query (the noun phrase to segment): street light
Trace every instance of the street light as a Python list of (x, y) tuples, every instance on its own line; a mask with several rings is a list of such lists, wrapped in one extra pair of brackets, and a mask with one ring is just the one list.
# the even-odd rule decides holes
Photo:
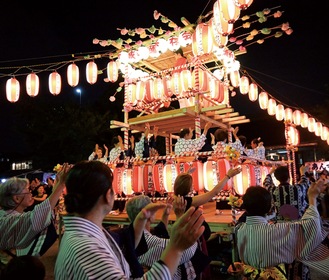
[(82, 93), (81, 89), (77, 88), (79, 89), (76, 89), (76, 91), (79, 95), (80, 106), (81, 108), (81, 93)]

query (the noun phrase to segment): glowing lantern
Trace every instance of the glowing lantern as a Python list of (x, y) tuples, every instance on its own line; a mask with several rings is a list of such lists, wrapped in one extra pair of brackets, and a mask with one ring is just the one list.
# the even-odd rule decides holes
[(258, 96), (258, 87), (255, 83), (251, 83), (249, 87), (249, 92), (248, 94), (249, 100), (253, 102), (257, 100)]
[(152, 174), (153, 170), (153, 166), (149, 164), (146, 164), (142, 165), (137, 165), (133, 166), (132, 171), (132, 187), (134, 192), (144, 192), (149, 193), (154, 191), (153, 176)]
[(164, 187), (167, 192), (174, 192), (174, 183), (176, 178), (178, 174), (178, 172), (177, 168), (175, 164), (166, 164), (163, 169)]
[(315, 132), (315, 128), (316, 122), (314, 118), (312, 117), (308, 119), (308, 128), (309, 132)]
[(162, 78), (156, 78), (152, 83), (152, 87), (150, 88), (153, 101), (154, 100), (161, 100), (163, 98), (164, 94), (164, 83)]
[(227, 23), (229, 22), (225, 20), (221, 11), (220, 5), (220, 1), (216, 1), (213, 6), (213, 24), (217, 32), (224, 36), (228, 36), (233, 30), (233, 24)]
[(74, 63), (73, 63), (69, 65), (67, 69), (67, 78), (68, 84), (72, 87), (74, 87), (78, 85), (79, 81), (79, 70), (78, 66)]
[(235, 1), (235, 5), (237, 5), (237, 8), (238, 6), (241, 10), (245, 10), (246, 9), (252, 4), (253, 0), (235, 0), (234, 3)]
[(328, 127), (324, 126), (322, 128), (321, 139), (325, 141), (327, 140), (329, 135), (329, 131)]
[(268, 102), (268, 106), (267, 110), (269, 115), (274, 116), (276, 113), (276, 100), (272, 98), (270, 98)]
[(32, 97), (34, 97), (38, 95), (39, 91), (39, 78), (35, 73), (31, 73), (27, 76), (26, 81), (26, 90), (28, 95)]
[(284, 106), (282, 104), (278, 104), (276, 107), (276, 111), (275, 116), (276, 114), (276, 118), (278, 121), (282, 121), (284, 118)]
[(308, 115), (306, 113), (302, 113), (301, 116), (301, 127), (306, 128), (308, 127), (309, 119)]
[(180, 76), (182, 87), (182, 91), (185, 92), (190, 91), (192, 87), (192, 74), (190, 70), (186, 69), (180, 72)]
[(238, 87), (240, 83), (240, 75), (239, 71), (235, 70), (237, 71), (232, 71), (230, 74), (230, 80), (233, 87)]
[(239, 18), (240, 14), (240, 9), (239, 7), (235, 5), (234, 1), (222, 0), (217, 0), (220, 1), (220, 7), (223, 17), (228, 23), (232, 24)]
[(211, 29), (209, 25), (204, 23), (199, 23), (201, 24), (198, 24), (192, 36), (192, 51), (194, 56), (197, 56), (205, 54), (212, 53), (211, 52), (213, 48), (213, 42), (212, 33)]
[[(200, 68), (195, 68), (192, 73), (192, 85), (194, 89), (201, 92), (205, 92), (209, 90), (209, 86), (208, 75), (206, 71)], [(197, 89), (197, 79), (199, 83), (199, 87)]]
[(138, 101), (142, 101), (144, 99), (146, 88), (145, 82), (140, 80), (136, 82), (136, 100)]
[(55, 71), (49, 75), (49, 89), (50, 93), (54, 95), (58, 95), (60, 93), (61, 89), (61, 78), (60, 74)]
[[(168, 48), (169, 50), (174, 52), (175, 51), (179, 49), (180, 48), (179, 37), (177, 36), (173, 36), (168, 39)], [(160, 54), (159, 55), (159, 50), (156, 46), (158, 55), (156, 56), (152, 56), (152, 52), (150, 50), (150, 56), (154, 57), (155, 58), (159, 56)]]
[[(212, 17), (209, 21), (209, 24), (211, 31), (214, 45), (213, 49), (220, 47), (221, 48), (227, 45), (228, 41), (228, 36), (223, 36), (218, 30), (215, 25), (213, 18)], [(213, 51), (214, 53), (214, 50)]]
[(20, 85), (18, 80), (14, 77), (9, 79), (8, 79), (6, 83), (6, 96), (8, 101), (14, 103), (18, 101), (20, 93)]
[(223, 68), (219, 68), (221, 69), (216, 69), (213, 73), (213, 74), (218, 80), (222, 80), (224, 76), (224, 72)]
[(121, 180), (122, 178), (122, 181), (118, 183), (120, 184), (121, 182), (121, 187), (120, 185), (122, 192), (123, 192), (127, 195), (132, 195), (132, 169), (124, 169), (122, 175)]
[(293, 113), (293, 123), (296, 125), (300, 125), (301, 123), (301, 115), (302, 115), (300, 110), (295, 110)]
[(176, 72), (172, 75), (171, 80), (171, 92), (177, 96), (181, 96), (182, 92), (182, 81), (180, 77), (180, 73)]
[(179, 34), (179, 44), (180, 46), (185, 47), (190, 44), (192, 43), (192, 35), (191, 33), (187, 31), (183, 31), (183, 32)]
[(90, 84), (95, 84), (97, 81), (98, 69), (97, 64), (93, 61), (91, 61), (87, 63), (86, 68), (86, 74), (87, 82)]
[(260, 107), (262, 110), (266, 110), (268, 107), (268, 100), (269, 100), (267, 92), (264, 92), (264, 91), (260, 93), (259, 96), (259, 103)]
[[(222, 160), (214, 161), (208, 160), (208, 161), (204, 163), (203, 168), (204, 188), (209, 191), (213, 189), (222, 178), (225, 177), (226, 173), (230, 168), (230, 163), (229, 161), (225, 159), (220, 159)], [(232, 183), (230, 179), (227, 184), (224, 186), (223, 190), (228, 190), (232, 185)]]
[(128, 84), (128, 85), (125, 91), (126, 97), (127, 98), (127, 102), (133, 104), (136, 100), (136, 85), (134, 84)]
[[(148, 59), (149, 55), (149, 49), (147, 47), (143, 46), (142, 46), (138, 48), (138, 51), (140, 59), (144, 60)], [(165, 50), (166, 51), (167, 49), (167, 45)], [(162, 40), (164, 40), (166, 42), (163, 38)], [(160, 43), (159, 46), (160, 48)], [(161, 49), (160, 50), (161, 52)]]
[(322, 132), (322, 127), (323, 127), (321, 122), (316, 122), (315, 127), (315, 131), (314, 131), (316, 136), (321, 136)]
[(215, 78), (211, 78), (209, 82), (210, 93), (209, 93), (211, 98), (216, 101), (220, 103), (223, 102), (224, 98), (224, 85), (222, 82)]
[(246, 95), (244, 94), (248, 94), (249, 90), (249, 80), (247, 76), (242, 76), (240, 79), (240, 85), (239, 90), (240, 88), (240, 93)]
[(112, 60), (107, 65), (107, 76), (110, 82), (114, 83), (115, 82), (118, 80), (119, 72), (119, 71), (118, 67), (117, 62)]
[(298, 130), (294, 127), (289, 125), (288, 130), (286, 137), (287, 143), (289, 145), (297, 146), (299, 143), (299, 134)]
[(191, 162), (183, 162), (177, 163), (177, 169), (179, 174), (187, 172), (192, 169), (194, 170), (191, 174), (191, 175), (193, 179), (193, 186), (195, 191), (198, 192), (203, 190), (204, 189), (203, 168), (203, 163), (202, 163), (199, 161), (195, 161)]
[(241, 165), (241, 172), (235, 176), (233, 178), (235, 189), (237, 193), (237, 194), (241, 195), (245, 194), (246, 190), (251, 186), (251, 177), (250, 170), (248, 165)]
[(286, 108), (284, 112), (284, 118), (286, 122), (290, 122), (290, 124), (293, 120), (293, 112), (291, 108)]
[(164, 166), (161, 162), (160, 164), (155, 164), (152, 171), (153, 177), (154, 190), (159, 191), (157, 192), (162, 192), (164, 189), (164, 171), (163, 173)]

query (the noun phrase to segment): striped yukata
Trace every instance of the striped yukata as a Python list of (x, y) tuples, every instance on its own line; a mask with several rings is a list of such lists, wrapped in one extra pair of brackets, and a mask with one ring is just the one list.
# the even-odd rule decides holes
[(10, 210), (5, 211), (0, 209), (0, 231), (1, 235), (0, 242), (0, 250), (3, 250), (15, 248), (21, 249), (27, 247), (41, 231), (43, 231), (51, 222), (52, 215), (52, 211), (49, 199), (47, 199), (39, 204), (35, 206), (33, 210), (28, 212), (20, 213)]
[(264, 217), (258, 216), (247, 216), (245, 223), (241, 223), (237, 228), (237, 244), (239, 256), (242, 262), (255, 268), (262, 268), (273, 267), (283, 263), (288, 264), (292, 263), (295, 259), (299, 259), (306, 264), (312, 263), (312, 267), (321, 271), (325, 265), (328, 272), (329, 270), (329, 259), (317, 265), (318, 253), (316, 256), (314, 252), (319, 252), (322, 247), (321, 242), (328, 234), (321, 226), (321, 222), (319, 214), (315, 206), (310, 205), (301, 219), (293, 222), (283, 222), (271, 224)]
[[(71, 279), (82, 280), (93, 279), (97, 280), (108, 279), (130, 279), (130, 268), (119, 247), (112, 237), (105, 229), (101, 229), (93, 223), (81, 217), (69, 216), (65, 216), (63, 219), (65, 227), (65, 231), (61, 242), (55, 266), (55, 280), (67, 280)], [(157, 279), (162, 280), (171, 279), (171, 274), (167, 267), (162, 262), (155, 262), (150, 270), (144, 274), (144, 279)]]

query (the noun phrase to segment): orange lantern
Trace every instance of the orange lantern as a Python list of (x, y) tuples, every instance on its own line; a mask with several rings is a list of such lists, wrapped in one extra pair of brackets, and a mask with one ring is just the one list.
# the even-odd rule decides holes
[(86, 74), (87, 82), (90, 84), (95, 84), (97, 81), (98, 69), (97, 64), (93, 61), (91, 61), (87, 63), (86, 68)]
[(241, 165), (241, 172), (233, 177), (234, 184), (235, 188), (235, 190), (237, 193), (237, 194), (241, 195), (245, 194), (246, 190), (251, 186), (251, 176), (250, 172), (249, 165)]
[(276, 114), (276, 118), (278, 121), (282, 121), (284, 118), (284, 106), (282, 104), (278, 104), (276, 107), (276, 111), (275, 116)]
[(267, 110), (269, 115), (274, 116), (276, 113), (276, 100), (272, 98), (270, 98), (269, 101)]
[(163, 175), (164, 189), (168, 192), (174, 192), (174, 183), (176, 178), (178, 174), (178, 172), (177, 168), (175, 164), (166, 164), (163, 169)]
[(306, 113), (302, 113), (301, 116), (301, 127), (306, 128), (308, 127), (309, 122), (309, 118), (307, 114)]
[(248, 94), (249, 90), (249, 80), (247, 76), (242, 76), (240, 79), (240, 93), (246, 95), (244, 94)]
[[(197, 68), (193, 70), (192, 75), (192, 85), (194, 89), (200, 92), (204, 92), (209, 91), (209, 81), (207, 72), (205, 70), (198, 68)], [(197, 89), (197, 86), (196, 81), (198, 80), (199, 82), (199, 86)]]
[(199, 23), (201, 24), (198, 24), (192, 36), (192, 51), (194, 56), (198, 56), (211, 53), (211, 52), (213, 48), (213, 38), (211, 29), (209, 25), (204, 23)]
[(14, 103), (18, 101), (20, 93), (20, 85), (18, 80), (14, 77), (9, 79), (8, 79), (6, 83), (6, 96), (8, 101)]
[(322, 128), (323, 126), (321, 122), (316, 122), (315, 127), (315, 131), (314, 131), (316, 136), (321, 136), (322, 132)]
[(238, 87), (240, 83), (240, 74), (238, 70), (234, 70), (236, 71), (232, 71), (230, 74), (230, 80), (233, 87)]
[(267, 92), (264, 92), (264, 91), (260, 93), (259, 96), (259, 103), (260, 107), (262, 110), (266, 110), (268, 107), (268, 96)]
[[(209, 191), (213, 189), (218, 183), (219, 181), (225, 177), (226, 173), (230, 168), (230, 163), (228, 160), (224, 159), (219, 159), (221, 160), (215, 161), (209, 160), (203, 164), (203, 168), (204, 188)], [(228, 190), (232, 187), (232, 183), (230, 179), (227, 184), (224, 186), (223, 190)]]
[(223, 102), (224, 98), (224, 84), (216, 78), (211, 77), (209, 81), (210, 95), (211, 98), (216, 101), (220, 103)]
[(182, 87), (182, 91), (185, 92), (190, 91), (192, 87), (192, 74), (190, 70), (186, 69), (180, 72), (180, 76)]
[(249, 87), (249, 91), (248, 96), (249, 96), (249, 100), (253, 102), (257, 100), (258, 96), (258, 87), (255, 83), (251, 83)]
[(153, 86), (153, 82), (154, 82), (152, 78), (148, 80), (147, 79), (146, 84), (145, 91), (144, 100), (146, 103), (150, 103), (154, 101), (154, 98), (152, 94)]
[(112, 60), (107, 65), (107, 76), (110, 82), (114, 83), (115, 82), (118, 80), (119, 72), (119, 71), (118, 67), (117, 62)]
[(219, 5), (224, 19), (230, 24), (232, 24), (239, 18), (240, 14), (240, 9), (239, 7), (235, 5), (234, 1), (222, 0), (217, 0), (220, 1), (220, 5)]
[(308, 128), (309, 132), (315, 132), (315, 128), (316, 122), (314, 118), (312, 117), (308, 119)]
[(26, 90), (28, 95), (32, 97), (34, 97), (38, 95), (39, 91), (39, 78), (35, 73), (31, 73), (27, 76), (26, 81)]
[(79, 70), (78, 66), (74, 63), (73, 63), (69, 65), (67, 69), (67, 76), (68, 84), (72, 87), (74, 87), (78, 85), (79, 81)]
[(293, 120), (293, 112), (291, 108), (286, 108), (284, 112), (284, 118), (286, 122), (290, 122), (290, 124)]
[(196, 192), (203, 191), (204, 187), (203, 176), (203, 163), (202, 163), (199, 161), (196, 161), (192, 162), (183, 162), (177, 163), (177, 169), (180, 175), (180, 173), (188, 172), (192, 170), (191, 175), (193, 179), (193, 187)]
[(60, 93), (61, 89), (61, 78), (60, 74), (55, 71), (49, 75), (49, 89), (50, 93), (54, 95), (58, 95)]
[(293, 123), (296, 125), (301, 125), (301, 115), (302, 115), (300, 110), (295, 110), (293, 113)]

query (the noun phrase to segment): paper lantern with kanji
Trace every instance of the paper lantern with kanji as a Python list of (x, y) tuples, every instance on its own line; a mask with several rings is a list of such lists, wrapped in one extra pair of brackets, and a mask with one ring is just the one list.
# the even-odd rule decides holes
[(74, 63), (72, 63), (68, 66), (67, 71), (67, 78), (68, 84), (72, 87), (74, 87), (78, 85), (79, 81), (79, 70), (78, 66)]
[(18, 80), (14, 77), (9, 79), (8, 79), (6, 83), (6, 96), (8, 101), (14, 103), (18, 101), (20, 93), (20, 85)]
[(39, 91), (39, 79), (38, 75), (34, 73), (31, 73), (27, 76), (26, 81), (26, 90), (28, 95), (32, 97), (34, 97), (38, 95)]
[(163, 169), (163, 177), (164, 187), (167, 192), (174, 192), (174, 183), (176, 178), (178, 174), (177, 166), (174, 164), (166, 164)]
[(258, 98), (258, 88), (257, 84), (253, 83), (252, 82), (249, 86), (249, 90), (248, 94), (249, 100), (253, 102), (257, 100)]
[(90, 84), (95, 84), (97, 82), (98, 74), (98, 69), (97, 64), (93, 61), (91, 61), (87, 63), (86, 68), (86, 74), (87, 82)]
[(58, 95), (59, 94), (61, 90), (61, 86), (62, 82), (61, 83), (61, 78), (60, 74), (55, 71), (49, 75), (49, 89), (50, 93), (54, 95)]
[(118, 80), (119, 73), (119, 69), (116, 61), (111, 60), (107, 65), (107, 76), (110, 82), (114, 83), (115, 82)]
[(198, 56), (211, 53), (211, 52), (213, 48), (213, 38), (211, 29), (209, 25), (204, 23), (199, 23), (201, 24), (198, 24), (192, 36), (192, 51), (194, 56)]
[(259, 103), (260, 107), (262, 110), (266, 110), (268, 107), (268, 102), (269, 100), (267, 92), (264, 92), (264, 91), (260, 93), (259, 96)]

